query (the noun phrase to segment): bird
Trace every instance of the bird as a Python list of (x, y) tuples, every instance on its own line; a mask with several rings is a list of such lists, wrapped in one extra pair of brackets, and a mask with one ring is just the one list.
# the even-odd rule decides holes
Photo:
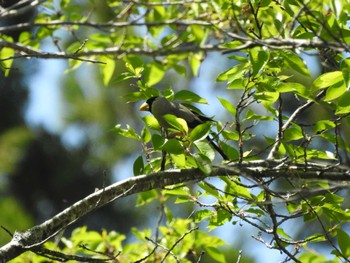
[[(162, 116), (169, 114), (173, 115), (186, 121), (188, 128), (192, 129), (201, 124), (207, 122), (214, 122), (214, 120), (210, 118), (200, 114), (177, 102), (170, 101), (164, 97), (159, 96), (155, 96), (148, 99), (140, 106), (139, 111), (147, 111), (151, 112), (158, 122), (160, 126), (166, 130), (172, 127)], [(213, 147), (222, 157), (224, 160), (228, 160), (227, 156), (213, 140), (207, 135), (207, 140)]]

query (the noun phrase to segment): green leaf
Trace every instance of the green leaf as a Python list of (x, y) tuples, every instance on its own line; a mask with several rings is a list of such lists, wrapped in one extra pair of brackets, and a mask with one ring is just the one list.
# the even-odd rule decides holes
[(238, 132), (234, 131), (227, 130), (223, 130), (222, 133), (223, 137), (227, 140), (239, 141), (237, 140), (239, 140), (239, 136)]
[(252, 196), (247, 188), (240, 185), (231, 180), (230, 180), (225, 177), (220, 177), (220, 179), (224, 181), (227, 185), (226, 186), (226, 191), (242, 198), (250, 200), (252, 199)]
[(215, 262), (226, 263), (226, 260), (224, 255), (222, 251), (215, 247), (209, 246), (203, 248), (205, 249), (205, 250), (211, 258), (215, 260)]
[(149, 191), (143, 192), (138, 194), (137, 197), (136, 207), (137, 206), (141, 206), (149, 203), (158, 198), (158, 194), (157, 190), (151, 190)]
[(102, 72), (103, 78), (103, 82), (104, 86), (108, 86), (108, 84), (109, 84), (114, 72), (116, 64), (114, 58), (107, 57), (103, 57), (105, 58), (103, 59), (106, 64), (101, 65)]
[(207, 218), (213, 215), (213, 212), (207, 209), (202, 209), (204, 210), (200, 210), (196, 212), (194, 221), (197, 223), (202, 221)]
[(194, 142), (198, 140), (202, 140), (205, 139), (208, 135), (210, 131), (211, 125), (208, 123), (202, 123), (204, 124), (197, 125), (190, 133), (190, 139), (193, 143)]
[(283, 93), (288, 92), (294, 92), (303, 97), (307, 99), (310, 99), (310, 89), (308, 88), (304, 85), (300, 83), (292, 82), (282, 82), (276, 87), (276, 91)]
[(195, 159), (199, 169), (205, 174), (208, 175), (212, 172), (212, 163), (210, 159), (206, 156), (200, 153), (198, 154), (194, 154), (193, 156)]
[(290, 141), (297, 140), (304, 138), (304, 136), (301, 127), (296, 125), (293, 125), (293, 127), (291, 127), (286, 130), (285, 131), (283, 135), (283, 139), (286, 141)]
[(153, 134), (151, 139), (152, 143), (153, 146), (155, 150), (161, 150), (165, 142), (165, 138), (161, 136), (158, 134)]
[(162, 190), (163, 194), (167, 195), (171, 197), (173, 196), (176, 197), (181, 196), (188, 197), (190, 194), (189, 188), (185, 186), (183, 187), (175, 187), (174, 189), (170, 189)]
[[(333, 261), (327, 261), (327, 257), (321, 254), (317, 254), (316, 252), (304, 252), (298, 259), (301, 261), (299, 262), (308, 263), (330, 263)], [(339, 263), (339, 261), (334, 261), (334, 263), (338, 262)]]
[[(3, 70), (6, 77), (8, 76), (13, 62), (13, 59), (7, 59), (14, 56), (14, 49), (6, 47), (4, 47), (0, 49), (0, 57), (2, 66), (1, 67)], [(5, 59), (7, 60), (4, 60)]]
[(256, 76), (264, 67), (267, 63), (269, 59), (269, 53), (265, 51), (261, 50), (251, 49), (249, 53), (250, 58), (252, 67), (253, 68), (252, 75), (252, 76)]
[(142, 117), (142, 119), (147, 127), (153, 130), (157, 130), (158, 131), (160, 130), (160, 126), (158, 122), (154, 116), (152, 115), (149, 115)]
[(313, 127), (313, 131), (316, 132), (320, 132), (326, 130), (331, 129), (335, 127), (335, 123), (329, 120), (319, 120), (321, 121), (317, 121)]
[(207, 100), (192, 92), (187, 90), (182, 90), (174, 94), (174, 100), (179, 100), (183, 101), (192, 102), (198, 103), (207, 104)]
[(205, 28), (203, 26), (192, 24), (194, 25), (190, 25), (190, 28), (193, 35), (195, 39), (195, 42), (198, 44), (200, 44), (204, 38), (205, 36)]
[(245, 118), (247, 120), (273, 120), (273, 117), (271, 116), (265, 116), (257, 115), (253, 110), (249, 109), (248, 109), (246, 113)]
[(239, 64), (224, 72), (220, 73), (216, 80), (218, 82), (226, 81), (230, 84), (231, 83), (235, 80), (241, 80), (243, 77), (245, 73), (245, 70), (248, 68), (249, 64), (250, 63), (245, 63), (243, 64)]
[(279, 97), (279, 93), (277, 92), (272, 92), (262, 91), (264, 92), (259, 92), (255, 93), (254, 98), (258, 100), (260, 102), (266, 107), (267, 107), (276, 102)]
[(350, 92), (346, 92), (340, 97), (338, 103), (336, 105), (336, 110), (335, 114), (345, 114), (350, 112)]
[(126, 125), (126, 129), (122, 129), (121, 126), (121, 124), (117, 124), (114, 128), (113, 131), (117, 132), (118, 134), (128, 138), (134, 139), (138, 141), (140, 141), (141, 138), (136, 132), (133, 128), (128, 125)]
[(312, 90), (315, 91), (326, 88), (330, 86), (344, 81), (342, 72), (340, 71), (336, 71), (332, 72), (328, 72), (321, 75), (315, 79), (312, 85)]
[(202, 62), (203, 58), (203, 54), (201, 53), (191, 53), (188, 58), (191, 69), (194, 76), (197, 76), (198, 74), (198, 70)]
[(114, 78), (112, 82), (115, 83), (119, 82), (133, 78), (134, 78), (134, 75), (132, 73), (128, 72), (124, 72), (122, 73), (118, 76), (115, 78)]
[(163, 119), (175, 129), (178, 131), (182, 132), (186, 134), (188, 133), (188, 128), (187, 123), (184, 119), (180, 118), (177, 117), (171, 114), (165, 114), (167, 115), (163, 115)]
[(184, 153), (184, 148), (180, 142), (176, 139), (171, 139), (167, 141), (166, 141), (164, 145), (163, 144), (162, 149), (169, 153), (176, 154), (180, 154)]
[(338, 244), (340, 249), (342, 253), (345, 257), (350, 257), (350, 237), (347, 233), (340, 229), (337, 230), (337, 234)]
[(227, 110), (234, 116), (236, 115), (236, 110), (232, 103), (227, 100), (223, 98), (218, 98), (220, 102), (224, 107)]
[(221, 226), (228, 222), (232, 219), (232, 214), (229, 212), (223, 209), (220, 209), (216, 211), (216, 214), (211, 217), (210, 220), (208, 227), (210, 229), (215, 229), (216, 227)]
[(281, 55), (284, 59), (285, 64), (286, 62), (286, 66), (292, 69), (301, 74), (306, 76), (310, 76), (310, 73), (305, 64), (303, 60), (297, 55), (293, 52), (289, 50), (285, 50), (280, 52)]
[(239, 158), (239, 154), (237, 150), (231, 146), (223, 142), (221, 142), (220, 145), (220, 147), (227, 156), (228, 156), (229, 160), (237, 160)]
[(215, 197), (219, 197), (220, 196), (218, 190), (212, 185), (208, 183), (201, 183), (197, 185), (204, 190), (206, 194), (207, 194), (211, 195)]
[(198, 141), (200, 140), (194, 142), (194, 145), (198, 151), (202, 154), (206, 156), (212, 161), (215, 159), (215, 151), (208, 142), (207, 140)]
[(141, 132), (141, 136), (142, 140), (144, 143), (148, 143), (151, 139), (152, 136), (149, 130), (145, 127), (144, 127)]
[(134, 162), (133, 166), (133, 170), (134, 176), (140, 175), (144, 173), (144, 165), (142, 156), (139, 156)]
[(161, 64), (158, 62), (154, 62), (150, 63), (145, 66), (144, 75), (144, 79), (147, 86), (153, 86), (159, 82), (161, 81), (164, 76), (165, 72), (165, 67)]
[(350, 59), (348, 58), (346, 59), (344, 59), (341, 63), (341, 67), (346, 88), (349, 89), (350, 85)]
[(346, 82), (342, 81), (331, 86), (327, 89), (326, 94), (324, 98), (324, 101), (331, 101), (336, 99), (341, 96), (346, 92), (346, 88), (345, 83)]

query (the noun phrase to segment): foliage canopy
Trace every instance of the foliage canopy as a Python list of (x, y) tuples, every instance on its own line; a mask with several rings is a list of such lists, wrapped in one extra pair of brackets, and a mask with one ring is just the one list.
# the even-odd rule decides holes
[[(22, 1), (0, 9), (1, 26), (0, 31), (0, 64), (5, 76), (10, 76), (18, 63), (24, 59), (62, 59), (67, 61), (66, 74), (72, 74), (88, 64), (99, 72), (98, 79), (105, 90), (123, 88), (121, 101), (137, 103), (153, 96), (164, 96), (171, 100), (179, 100), (197, 110), (196, 106), (208, 103), (206, 96), (215, 98), (223, 115), (214, 116), (217, 122), (202, 124), (191, 130), (182, 119), (167, 116), (167, 120), (179, 135), (171, 138), (164, 137), (154, 116), (142, 116), (143, 128), (131, 122), (116, 124), (112, 131), (114, 137), (125, 137), (139, 147), (132, 168), (134, 177), (102, 189), (63, 211), (55, 218), (25, 232), (15, 234), (11, 242), (0, 249), (0, 260), (15, 262), (43, 262), (46, 257), (56, 260), (73, 260), (85, 262), (92, 258), (97, 262), (206, 262), (230, 262), (228, 254), (238, 262), (249, 262), (245, 251), (227, 251), (223, 240), (213, 235), (211, 230), (225, 228), (234, 233), (240, 225), (251, 226), (255, 232), (249, 242), (262, 243), (265, 247), (282, 253), (284, 262), (348, 262), (350, 257), (348, 223), (350, 216), (348, 208), (350, 123), (350, 61), (348, 57), (350, 38), (349, 22), (350, 4), (345, 0), (332, 1), (328, 0), (303, 1), (295, 0), (274, 1), (268, 0), (244, 1), (221, 0), (205, 1), (190, 0), (178, 1), (61, 1)], [(46, 240), (87, 213), (114, 200), (132, 194), (138, 194), (136, 206), (147, 206), (153, 203), (160, 204), (160, 217), (155, 227), (141, 230), (135, 227), (130, 230), (136, 241), (129, 241), (130, 237), (115, 231), (89, 231), (86, 227), (76, 228), (69, 237), (61, 237), (58, 244)], [(208, 134), (212, 135), (231, 161), (219, 163), (214, 151), (205, 140)], [(189, 80), (201, 79), (205, 75), (216, 86), (208, 91), (201, 87), (191, 90)], [(35, 9), (32, 19), (21, 23), (11, 23), (11, 19)], [(71, 87), (71, 96), (76, 104), (84, 100), (83, 89)], [(176, 206), (191, 207), (191, 213), (185, 217), (176, 214)], [(92, 117), (76, 110), (76, 117), (81, 123)], [(164, 157), (166, 171), (160, 171)], [(210, 73), (203, 65), (210, 62)], [(90, 107), (86, 107), (88, 113), (94, 112)]]

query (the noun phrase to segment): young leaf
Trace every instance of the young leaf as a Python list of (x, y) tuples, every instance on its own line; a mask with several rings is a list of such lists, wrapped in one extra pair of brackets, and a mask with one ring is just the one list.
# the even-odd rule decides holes
[(163, 144), (162, 149), (169, 153), (176, 154), (180, 154), (184, 153), (184, 148), (180, 142), (176, 139), (171, 139), (167, 141), (166, 141), (164, 145)]
[(324, 98), (324, 101), (331, 101), (336, 99), (341, 96), (346, 92), (346, 88), (345, 83), (346, 82), (342, 81), (331, 86), (327, 89), (326, 94)]
[(340, 229), (337, 230), (337, 234), (338, 244), (340, 249), (343, 255), (348, 258), (349, 256), (350, 258), (350, 245), (349, 247), (350, 241), (350, 237), (347, 233)]
[(218, 248), (210, 246), (208, 246), (204, 248), (210, 257), (216, 261), (214, 262), (225, 263), (226, 263), (226, 259), (222, 251), (221, 252)]
[(140, 141), (141, 138), (136, 132), (133, 128), (128, 125), (125, 127), (127, 127), (126, 129), (122, 129), (121, 126), (121, 124), (117, 124), (114, 128), (113, 130), (119, 134), (125, 137), (137, 140), (138, 141)]
[(211, 161), (208, 157), (204, 155), (199, 153), (200, 154), (195, 154), (193, 155), (195, 159), (199, 169), (205, 174), (208, 175), (211, 173), (212, 169), (212, 165)]
[(184, 119), (180, 118), (177, 117), (171, 114), (167, 114), (163, 116), (164, 120), (169, 124), (175, 129), (186, 134), (188, 133), (188, 128), (187, 123)]
[(147, 115), (147, 116), (142, 117), (142, 119), (147, 127), (153, 130), (157, 130), (158, 131), (160, 130), (160, 126), (158, 122), (155, 117), (151, 115)]
[(280, 53), (288, 67), (303, 75), (308, 76), (310, 76), (310, 73), (306, 66), (306, 65), (302, 59), (296, 54), (293, 52), (289, 50), (284, 50), (280, 52)]
[(182, 90), (174, 94), (174, 100), (179, 100), (183, 101), (192, 102), (198, 103), (207, 104), (207, 100), (192, 92), (187, 90)]
[(4, 64), (2, 65), (2, 69), (4, 69), (5, 75), (7, 77), (10, 71), (13, 61), (13, 59), (7, 59), (14, 56), (15, 50), (11, 48), (3, 47), (4, 48), (0, 49), (0, 59), (3, 61), (0, 63)]
[(103, 83), (106, 87), (109, 84), (114, 72), (116, 64), (114, 58), (111, 58), (107, 56), (103, 58), (106, 64), (101, 65), (102, 72), (103, 78)]
[(194, 142), (198, 140), (202, 140), (207, 137), (210, 131), (211, 125), (208, 123), (202, 123), (204, 124), (197, 125), (190, 133), (190, 139), (193, 143)]
[(227, 100), (223, 98), (218, 98), (220, 102), (225, 108), (227, 110), (234, 116), (235, 116), (236, 112), (236, 110), (232, 103)]
[(163, 146), (165, 142), (165, 138), (164, 137), (159, 135), (160, 134), (153, 134), (151, 139), (153, 147), (154, 147), (154, 150), (158, 150), (162, 149), (162, 145)]
[(336, 110), (335, 114), (345, 114), (350, 112), (350, 92), (346, 92), (340, 97), (338, 103), (336, 105)]
[(293, 127), (291, 127), (286, 130), (285, 131), (283, 137), (285, 141), (289, 141), (298, 140), (304, 138), (304, 136), (301, 127), (296, 125), (293, 125)]
[(264, 67), (267, 63), (269, 59), (269, 53), (263, 50), (261, 50), (257, 51), (256, 49), (252, 49), (249, 53), (252, 67), (253, 68), (252, 75), (252, 76), (256, 76)]
[(207, 194), (211, 195), (215, 197), (219, 197), (220, 196), (218, 190), (213, 186), (207, 183), (201, 183), (200, 182), (199, 187), (201, 187), (206, 193)]
[(212, 161), (215, 159), (215, 151), (208, 142), (207, 140), (197, 140), (199, 141), (195, 141), (194, 144), (197, 150), (202, 154), (206, 156)]
[(342, 72), (340, 71), (336, 71), (332, 72), (328, 72), (321, 75), (315, 79), (312, 85), (312, 90), (316, 91), (330, 86), (335, 84), (339, 82), (343, 82), (344, 81)]
[(149, 86), (153, 86), (159, 82), (160, 81), (161, 81), (165, 73), (165, 69), (163, 65), (158, 62), (153, 62), (146, 65), (143, 76), (148, 87)]
[(152, 137), (150, 132), (148, 128), (144, 127), (141, 132), (141, 136), (142, 140), (144, 143), (148, 143), (151, 139), (151, 137)]
[(214, 212), (213, 212), (208, 209), (205, 209), (197, 211), (195, 215), (195, 219), (194, 219), (196, 223), (200, 222), (209, 217), (213, 215)]

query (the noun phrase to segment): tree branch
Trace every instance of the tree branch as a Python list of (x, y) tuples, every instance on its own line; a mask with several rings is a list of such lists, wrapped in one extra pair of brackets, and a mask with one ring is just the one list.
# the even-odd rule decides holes
[(327, 42), (319, 40), (287, 39), (266, 39), (262, 40), (256, 39), (251, 39), (228, 33), (235, 40), (239, 40), (242, 44), (233, 48), (228, 48), (219, 44), (211, 45), (203, 45), (199, 46), (194, 44), (186, 46), (181, 46), (174, 48), (168, 48), (160, 47), (156, 49), (135, 48), (111, 47), (103, 49), (97, 49), (77, 52), (77, 53), (54, 52), (50, 52), (34, 49), (28, 46), (23, 45), (2, 40), (0, 42), (0, 48), (9, 47), (22, 54), (4, 58), (0, 61), (22, 58), (43, 58), (47, 59), (51, 58), (60, 59), (69, 59), (84, 60), (88, 62), (92, 62), (96, 63), (99, 61), (88, 60), (83, 57), (106, 55), (142, 55), (154, 57), (155, 56), (164, 56), (173, 54), (196, 53), (203, 51), (208, 52), (218, 51), (225, 54), (259, 46), (263, 48), (263, 46), (278, 50), (283, 49), (310, 48), (327, 48), (341, 52), (350, 51), (350, 44), (345, 45), (337, 42)]
[(6, 262), (16, 257), (27, 250), (33, 250), (39, 247), (50, 238), (54, 236), (61, 230), (67, 227), (86, 214), (117, 199), (133, 194), (177, 184), (203, 180), (208, 177), (239, 175), (248, 178), (263, 178), (280, 177), (295, 178), (296, 174), (298, 179), (327, 179), (333, 181), (350, 181), (350, 167), (320, 163), (307, 163), (307, 167), (302, 163), (291, 163), (278, 160), (261, 160), (256, 161), (237, 163), (232, 163), (228, 165), (215, 165), (210, 175), (206, 175), (198, 169), (174, 170), (165, 171), (133, 177), (111, 185), (96, 192), (79, 201), (47, 221), (24, 232), (15, 232), (11, 241), (0, 249), (0, 258), (1, 262)]

